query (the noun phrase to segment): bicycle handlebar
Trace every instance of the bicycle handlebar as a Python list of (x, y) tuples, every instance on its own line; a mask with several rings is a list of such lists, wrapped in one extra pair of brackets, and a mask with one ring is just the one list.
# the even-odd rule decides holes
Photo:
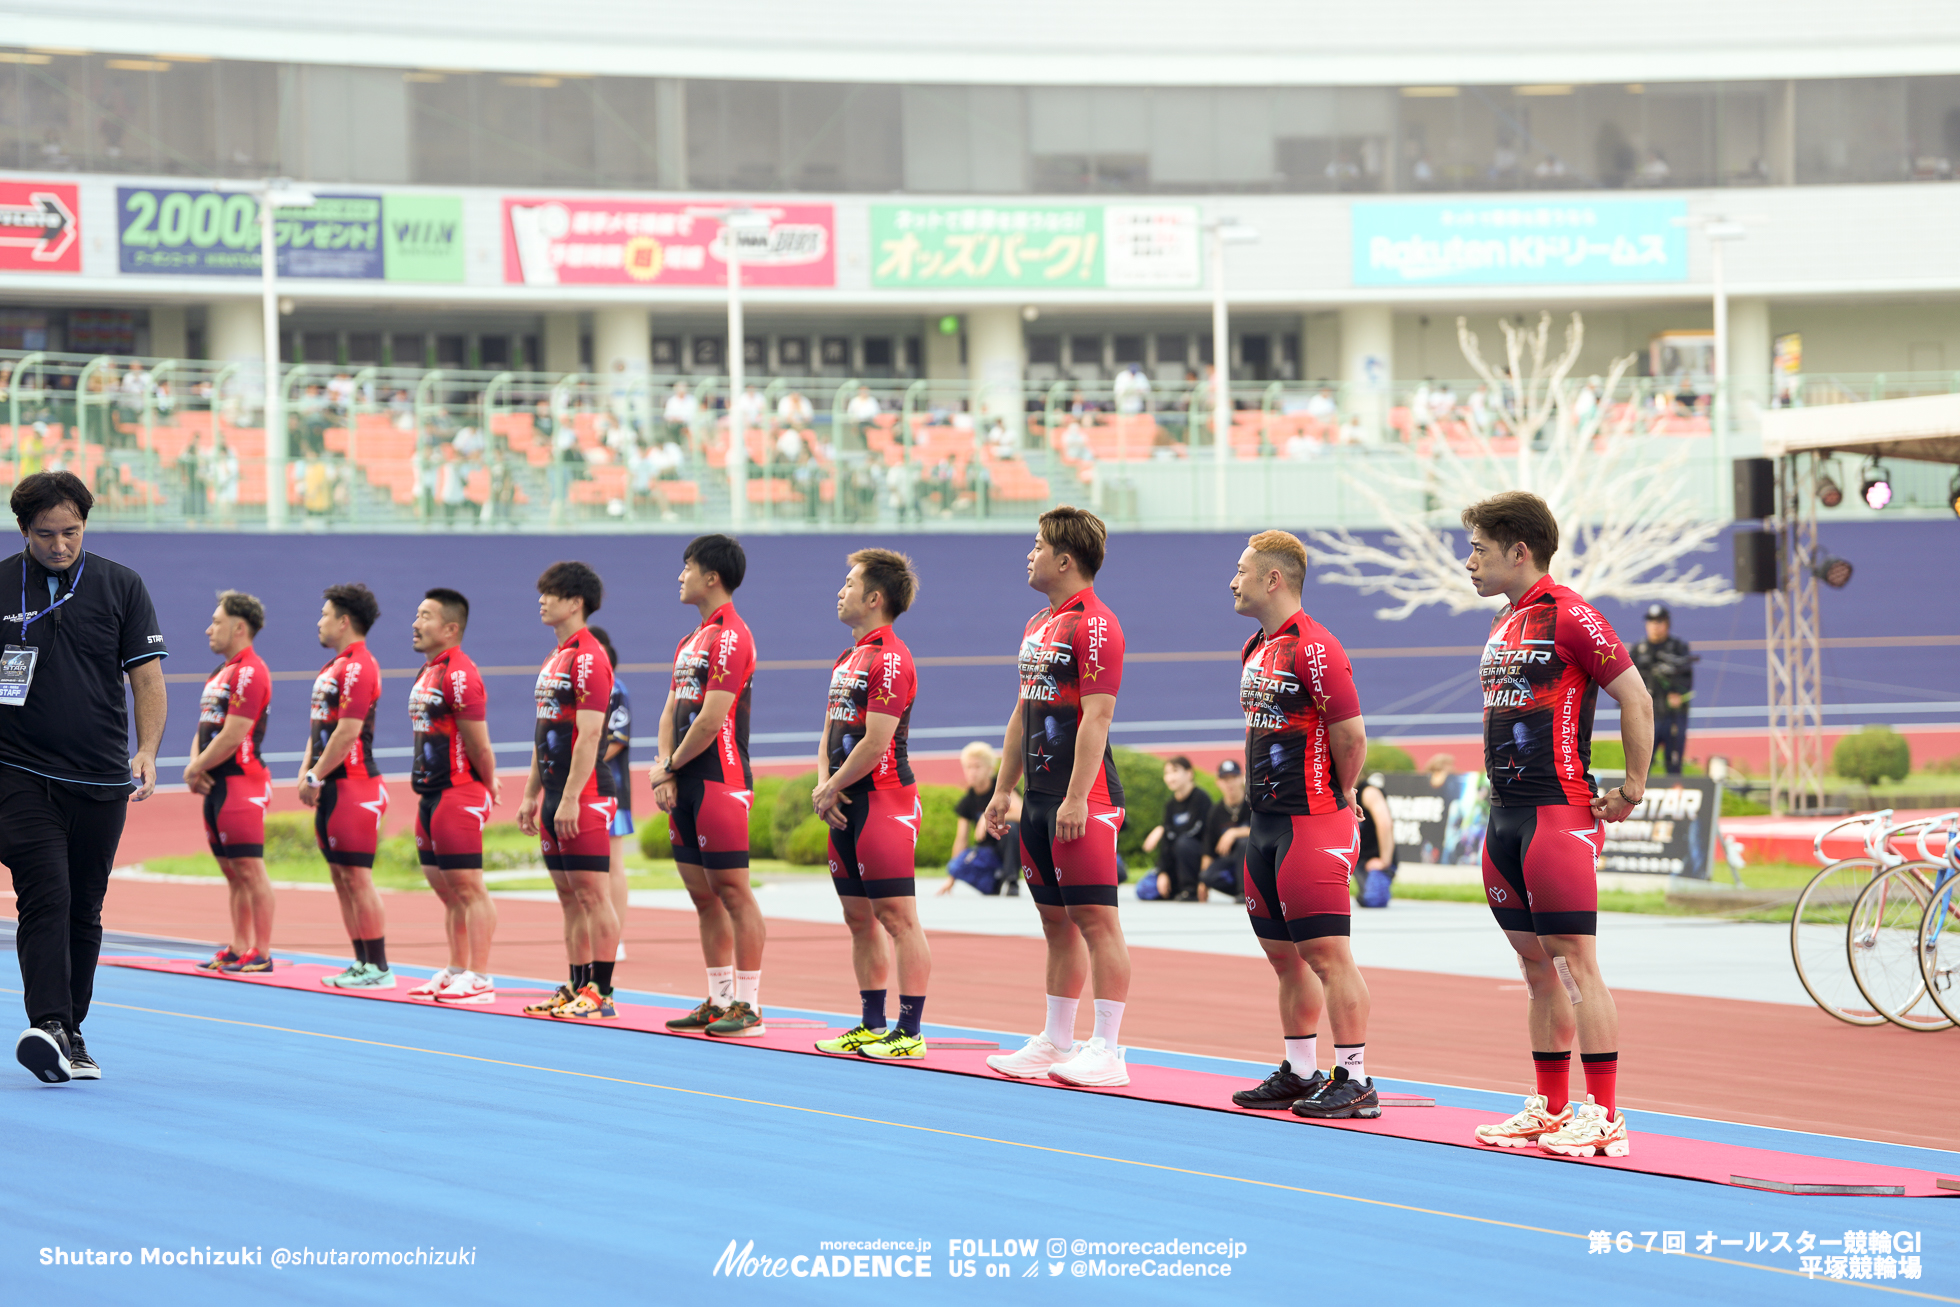
[[(1923, 842), (1924, 831), (1947, 819), (1945, 815), (1915, 819), (1882, 828), (1882, 833), (1868, 841), (1868, 851), (1875, 860), (1897, 864), (1904, 863), (1907, 859), (1891, 847), (1891, 840), (1905, 836), (1909, 832), (1918, 831)], [(1939, 859), (1925, 858), (1930, 863)], [(1890, 815), (1891, 810), (1886, 810), (1886, 816)]]
[[(1888, 809), (1877, 812), (1847, 818), (1823, 830), (1813, 840), (1813, 850), (1816, 861), (1821, 865), (1828, 866), (1833, 860), (1826, 857), (1823, 850), (1824, 840), (1833, 833), (1848, 826), (1860, 825), (1869, 822), (1875, 822), (1881, 818), (1889, 818), (1892, 811)], [(1870, 852), (1870, 832), (1866, 837), (1867, 851)]]
[(1934, 854), (1928, 851), (1926, 842), (1928, 835), (1932, 834), (1935, 827), (1942, 823), (1946, 823), (1950, 849), (1956, 824), (1960, 824), (1960, 812), (1951, 812), (1927, 820), (1917, 836), (1916, 843), (1922, 860), (1936, 863), (1948, 860), (1948, 853)]

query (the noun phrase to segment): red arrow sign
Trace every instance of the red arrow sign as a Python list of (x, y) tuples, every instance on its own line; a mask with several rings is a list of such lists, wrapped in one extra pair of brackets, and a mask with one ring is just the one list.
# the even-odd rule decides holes
[(80, 272), (80, 260), (77, 188), (71, 185), (35, 183), (0, 184), (0, 270)]

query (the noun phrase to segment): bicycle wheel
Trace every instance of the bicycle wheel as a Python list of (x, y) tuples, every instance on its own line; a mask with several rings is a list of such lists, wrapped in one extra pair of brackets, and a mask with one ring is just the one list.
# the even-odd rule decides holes
[(1960, 878), (1951, 877), (1936, 887), (1923, 915), (1918, 940), (1921, 972), (1930, 998), (1951, 1021), (1960, 1022)]
[(1885, 1019), (1903, 1028), (1920, 1031), (1939, 1031), (1953, 1026), (1953, 1021), (1928, 995), (1919, 960), (1920, 927), (1932, 895), (1932, 882), (1940, 870), (1935, 863), (1913, 862), (1889, 868), (1875, 876), (1854, 903), (1846, 932), (1846, 947), (1849, 969), (1861, 993)]
[(1873, 1009), (1858, 987), (1850, 969), (1846, 945), (1848, 924), (1855, 901), (1881, 868), (1870, 858), (1851, 858), (1829, 864), (1808, 884), (1796, 900), (1791, 921), (1791, 953), (1801, 983), (1819, 1007), (1837, 1019), (1856, 1026), (1884, 1025), (1886, 1018)]

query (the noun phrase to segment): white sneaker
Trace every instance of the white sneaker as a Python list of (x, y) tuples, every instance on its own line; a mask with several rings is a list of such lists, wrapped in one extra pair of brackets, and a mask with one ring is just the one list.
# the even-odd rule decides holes
[(1087, 1087), (1121, 1087), (1130, 1082), (1125, 1063), (1125, 1051), (1122, 1047), (1110, 1048), (1098, 1037), (1076, 1046), (1073, 1057), (1050, 1066), (1048, 1077), (1067, 1085)]
[(1476, 1142), (1483, 1145), (1508, 1148), (1534, 1146), (1544, 1137), (1562, 1129), (1570, 1123), (1572, 1115), (1570, 1104), (1556, 1113), (1549, 1112), (1547, 1097), (1537, 1094), (1528, 1095), (1522, 1110), (1500, 1123), (1477, 1125), (1474, 1134)]
[(1029, 1039), (1023, 1047), (1014, 1053), (989, 1055), (985, 1060), (989, 1067), (1004, 1075), (1017, 1078), (1038, 1079), (1046, 1077), (1051, 1067), (1071, 1056), (1073, 1051), (1059, 1048), (1049, 1040), (1044, 1033), (1038, 1033)]
[(432, 1000), (460, 973), (449, 967), (445, 967), (434, 974), (421, 984), (407, 991), (406, 996), (411, 999)]
[(493, 983), (488, 977), (466, 970), (456, 974), (434, 998), (440, 1003), (471, 1005), (487, 1005), (497, 1001)]
[(1610, 1115), (1588, 1095), (1585, 1100), (1571, 1103), (1571, 1120), (1559, 1130), (1539, 1138), (1539, 1146), (1548, 1152), (1578, 1157), (1587, 1157), (1599, 1154), (1609, 1157), (1625, 1157), (1630, 1155), (1630, 1141), (1623, 1115), (1616, 1111)]

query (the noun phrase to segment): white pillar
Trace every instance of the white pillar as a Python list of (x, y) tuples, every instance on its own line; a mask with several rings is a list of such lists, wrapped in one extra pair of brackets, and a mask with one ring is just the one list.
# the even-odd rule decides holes
[(1360, 419), (1364, 438), (1374, 442), (1383, 439), (1393, 367), (1393, 331), (1391, 310), (1386, 305), (1351, 305), (1340, 309), (1340, 379), (1344, 387), (1344, 409)]
[(980, 438), (996, 416), (1003, 419), (1019, 444), (1024, 431), (1024, 406), (1022, 395), (1025, 365), (1025, 352), (1020, 309), (996, 306), (972, 310), (967, 317), (968, 380), (972, 389), (976, 439)]
[(149, 349), (152, 356), (167, 359), (182, 359), (188, 350), (188, 333), (185, 306), (181, 304), (153, 305), (149, 311)]
[[(594, 349), (593, 370), (601, 376), (611, 372), (615, 362), (623, 362), (627, 372), (646, 372), (650, 366), (650, 316), (646, 308), (621, 306), (598, 309), (594, 314)], [(573, 348), (575, 357), (577, 347), (575, 338)]]
[(581, 370), (580, 349), (580, 318), (576, 312), (549, 312), (544, 315), (544, 328), (542, 370), (551, 373), (573, 373)]
[(1728, 308), (1728, 351), (1727, 364), (1732, 396), (1730, 418), (1732, 430), (1753, 431), (1770, 397), (1770, 374), (1773, 343), (1768, 302), (1761, 297), (1731, 298)]
[(939, 329), (942, 318), (950, 315), (936, 314), (925, 318), (923, 329), (924, 345), (924, 376), (933, 382), (959, 380), (965, 375), (965, 367), (960, 358), (960, 333), (945, 334)]
[(216, 301), (207, 306), (207, 351), (213, 361), (248, 363), (254, 365), (254, 373), (263, 360), (263, 320), (261, 303), (256, 299)]

